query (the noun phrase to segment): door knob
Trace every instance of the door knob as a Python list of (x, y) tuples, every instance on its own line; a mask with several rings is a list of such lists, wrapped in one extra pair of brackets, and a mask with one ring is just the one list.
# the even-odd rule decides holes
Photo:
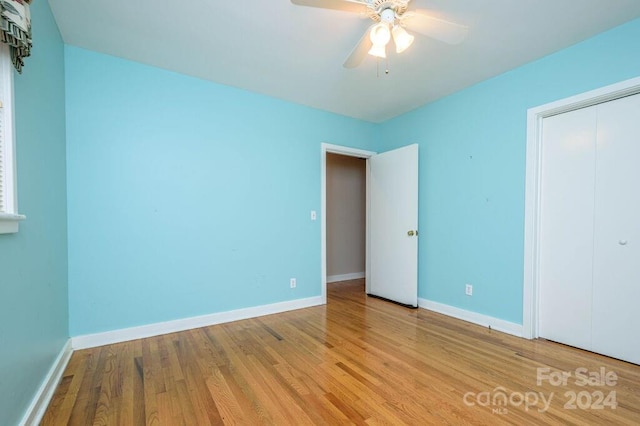
[(418, 231), (417, 230), (413, 231), (414, 230), (409, 230), (407, 233), (408, 237), (409, 235), (410, 237), (415, 235), (416, 236), (418, 235)]
[(623, 245), (621, 246), (627, 245), (627, 240), (619, 240), (619, 245)]

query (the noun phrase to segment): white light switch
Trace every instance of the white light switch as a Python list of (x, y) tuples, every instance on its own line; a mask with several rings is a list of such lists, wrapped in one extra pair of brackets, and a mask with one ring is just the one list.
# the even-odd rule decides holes
[(312, 221), (314, 221), (318, 218), (317, 217), (316, 211), (312, 210), (310, 214), (310, 217)]

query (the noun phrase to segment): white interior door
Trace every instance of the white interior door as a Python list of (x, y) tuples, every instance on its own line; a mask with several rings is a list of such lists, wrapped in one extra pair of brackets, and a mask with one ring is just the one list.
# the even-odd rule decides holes
[(591, 344), (592, 265), (593, 257), (593, 241), (596, 123), (597, 112), (596, 107), (590, 107), (543, 119), (543, 126), (540, 237), (539, 335), (544, 338), (582, 348), (590, 348)]
[(380, 297), (417, 308), (418, 237), (418, 144), (413, 144), (405, 147), (373, 156), (369, 160), (369, 172), (370, 208), (369, 212), (370, 252), (370, 270), (368, 291), (371, 295)]
[(640, 364), (640, 340), (636, 337), (640, 327), (640, 315), (637, 306), (640, 295), (640, 191), (637, 186), (640, 182), (640, 137), (640, 94), (599, 105), (598, 110), (598, 126), (595, 199), (594, 241), (592, 335), (592, 351)]

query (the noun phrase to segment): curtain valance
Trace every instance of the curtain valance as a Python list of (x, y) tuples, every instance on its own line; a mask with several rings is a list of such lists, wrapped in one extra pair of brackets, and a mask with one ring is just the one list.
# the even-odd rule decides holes
[(0, 0), (0, 41), (10, 46), (11, 58), (14, 65), (17, 71), (21, 73), (24, 63), (23, 58), (29, 57), (32, 45), (31, 30), (31, 23), (29, 5), (32, 0)]

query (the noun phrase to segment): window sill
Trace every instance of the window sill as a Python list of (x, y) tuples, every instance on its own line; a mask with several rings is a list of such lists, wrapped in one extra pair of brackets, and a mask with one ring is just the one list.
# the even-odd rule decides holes
[(17, 214), (10, 214), (0, 213), (0, 234), (17, 233), (19, 228), (19, 222), (27, 218), (26, 216)]

